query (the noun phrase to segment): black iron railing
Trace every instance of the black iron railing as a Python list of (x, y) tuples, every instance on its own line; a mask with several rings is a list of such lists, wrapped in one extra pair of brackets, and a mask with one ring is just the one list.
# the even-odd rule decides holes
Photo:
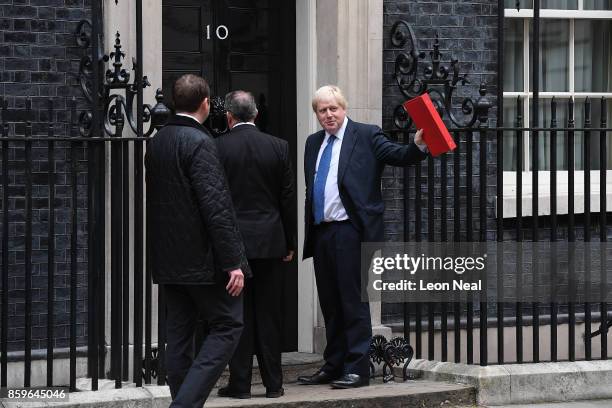
[[(504, 118), (503, 78), (504, 64), (504, 0), (498, 2), (498, 46), (496, 118), (490, 117), (489, 111), (493, 106), (486, 95), (487, 85), (481, 84), (478, 98), (455, 98), (457, 87), (469, 85), (469, 75), (460, 73), (460, 64), (452, 57), (446, 66), (436, 37), (428, 62), (425, 53), (418, 49), (414, 31), (406, 21), (397, 21), (389, 31), (389, 51), (395, 58), (393, 81), (403, 97), (387, 123), (394, 127), (387, 132), (395, 139), (409, 142), (412, 132), (410, 119), (400, 104), (405, 100), (428, 92), (458, 145), (456, 150), (417, 167), (404, 169), (404, 241), (455, 242), (489, 241), (506, 242), (566, 241), (571, 242), (598, 240), (605, 243), (608, 235), (606, 170), (609, 166), (607, 140), (612, 130), (606, 119), (608, 114), (606, 99), (600, 100), (601, 123), (591, 123), (591, 109), (593, 101), (589, 99), (578, 105), (572, 98), (566, 100), (568, 116), (565, 124), (558, 121), (557, 108), (561, 102), (553, 98), (546, 103), (539, 96), (539, 41), (533, 41), (531, 113), (532, 124), (524, 124), (522, 99), (517, 97), (515, 118)], [(449, 357), (449, 334), (453, 335), (454, 362), (475, 363), (475, 351), (480, 365), (487, 365), (492, 358), (487, 351), (489, 344), (496, 344), (498, 365), (505, 363), (508, 347), (512, 342), (515, 350), (510, 362), (527, 362), (525, 330), (531, 330), (531, 362), (543, 361), (539, 348), (544, 341), (550, 348), (550, 362), (559, 360), (559, 343), (565, 343), (568, 349), (567, 360), (576, 360), (578, 348), (583, 346), (585, 360), (593, 358), (591, 337), (601, 335), (600, 359), (607, 359), (608, 306), (606, 302), (586, 303), (495, 302), (490, 304), (477, 298), (465, 303), (403, 304), (404, 337), (414, 343), (416, 358), (447, 361)], [(534, 286), (538, 284), (537, 262), (532, 256), (515, 259), (516, 270), (503, 270), (501, 257), (497, 258), (498, 273), (496, 285), (499, 294), (503, 294), (505, 278), (516, 277), (518, 293), (524, 266), (533, 266)], [(564, 192), (559, 189), (558, 141), (563, 141), (568, 202), (561, 214), (559, 203)], [(541, 213), (542, 197), (540, 189), (542, 173), (549, 177), (550, 199), (546, 215)], [(595, 173), (599, 176), (599, 210), (593, 211), (591, 205), (592, 177)], [(515, 140), (516, 153), (512, 163), (504, 162), (504, 142), (507, 137)], [(514, 175), (514, 197), (504, 196), (504, 170)], [(539, 0), (534, 0), (533, 37), (539, 39)], [(583, 212), (577, 209), (574, 202), (578, 184), (583, 184)], [(583, 166), (577, 174), (576, 140), (581, 143)], [(599, 273), (604, 291), (607, 267), (603, 253)], [(578, 322), (585, 328), (584, 344), (576, 344)], [(504, 212), (504, 197), (514, 200), (514, 214)], [(525, 168), (525, 136), (529, 136), (530, 168)], [(579, 109), (584, 113), (582, 123), (576, 124), (573, 113)], [(539, 125), (542, 112), (550, 113), (550, 123)], [(550, 154), (547, 171), (540, 170), (545, 153)], [(567, 338), (559, 338), (559, 325), (567, 325)], [(490, 326), (496, 328), (495, 339), (486, 334)], [(599, 170), (592, 170), (592, 160), (599, 158)], [(549, 326), (551, 332), (542, 338), (542, 326)], [(532, 195), (528, 207), (523, 205), (525, 194)], [(479, 337), (479, 350), (474, 350), (476, 329)], [(440, 348), (434, 347), (437, 334), (440, 338)], [(594, 323), (599, 323), (599, 330), (591, 330)], [(549, 142), (542, 150), (541, 139)], [(496, 127), (488, 127), (495, 118)], [(423, 353), (425, 339), (428, 353)], [(592, 156), (597, 149), (600, 157)]]
[[(564, 125), (557, 120), (557, 100), (552, 99), (546, 107), (550, 112), (550, 127), (523, 127), (519, 98), (514, 127), (487, 127), (486, 122), (471, 128), (451, 129), (458, 149), (437, 158), (429, 158), (425, 165), (404, 169), (404, 241), (431, 242), (464, 241), (558, 241), (562, 234), (568, 242), (599, 240), (606, 243), (609, 232), (606, 196), (607, 192), (608, 138), (612, 133), (612, 128), (607, 125), (607, 104), (605, 98), (600, 101), (601, 121), (594, 127), (591, 121), (591, 101), (587, 99), (582, 106), (584, 121), (576, 127), (572, 115)], [(547, 342), (551, 350), (549, 361), (557, 361), (560, 342), (566, 343), (569, 351), (566, 359), (575, 361), (577, 347), (583, 347), (585, 360), (592, 359), (592, 337), (601, 335), (600, 359), (607, 359), (607, 318), (609, 311), (607, 302), (575, 304), (505, 303), (490, 304), (474, 298), (474, 302), (447, 304), (404, 304), (404, 336), (414, 342), (415, 357), (447, 361), (449, 349), (449, 330), (454, 334), (455, 361), (474, 363), (475, 318), (478, 320), (479, 345), (478, 364), (487, 365), (490, 358), (487, 351), (489, 341), (497, 344), (497, 363), (504, 363), (504, 349), (511, 342), (515, 342), (515, 362), (526, 362), (524, 329), (527, 324), (532, 334), (531, 362), (543, 361), (539, 349), (543, 340)], [(544, 214), (536, 208), (542, 200), (536, 187), (532, 187), (531, 211), (524, 215), (523, 200), (524, 168), (522, 139), (525, 132), (529, 132), (531, 146), (538, 145), (538, 138), (549, 137), (550, 167), (550, 213)], [(503, 220), (504, 185), (500, 176), (504, 168), (500, 149), (503, 136), (517, 133), (516, 169), (510, 172), (516, 176), (515, 213)], [(558, 215), (559, 202), (557, 154), (559, 137), (565, 141), (563, 148), (567, 157), (568, 198), (567, 214)], [(509, 275), (522, 273), (527, 265), (533, 265), (534, 286), (538, 284), (537, 258), (516, 259), (516, 271), (503, 271)], [(576, 135), (581, 136), (584, 165), (580, 179), (576, 176)], [(599, 210), (592, 211), (592, 176), (596, 172), (599, 177)], [(579, 213), (575, 210), (576, 183), (583, 183), (583, 210)], [(408, 141), (413, 130), (390, 130), (396, 139)], [(584, 344), (576, 345), (578, 318), (585, 329)], [(599, 270), (590, 270), (594, 274), (599, 273), (603, 283), (609, 268), (605, 261), (598, 264)], [(593, 150), (598, 150), (599, 170), (591, 170)], [(568, 335), (563, 339), (558, 337), (558, 324), (567, 325)], [(532, 155), (532, 170), (540, 168), (541, 155)], [(495, 338), (490, 338), (486, 331), (491, 324), (498, 329)], [(576, 110), (576, 102), (571, 98), (566, 102), (569, 113)], [(541, 334), (543, 325), (550, 325), (550, 334), (544, 339)], [(504, 275), (499, 274), (497, 286), (503, 289)], [(433, 347), (436, 334), (440, 336), (440, 348)], [(588, 254), (584, 261), (589, 274), (590, 258)], [(513, 336), (508, 338), (507, 327), (515, 328)], [(427, 354), (423, 354), (423, 341), (427, 338)], [(599, 324), (599, 329), (593, 332), (593, 323)], [(492, 153), (497, 155), (495, 160), (487, 158)], [(497, 208), (491, 208), (491, 202), (498, 202)], [(465, 345), (459, 335), (465, 332)], [(458, 349), (466, 356), (460, 359)]]
[[(41, 343), (46, 351), (46, 385), (58, 384), (53, 375), (60, 344), (68, 345), (69, 387), (76, 390), (77, 372), (77, 349), (85, 345), (88, 372), (95, 390), (98, 378), (113, 378), (119, 388), (128, 378), (129, 366), (133, 369), (133, 381), (138, 385), (151, 382), (152, 359), (157, 345), (153, 340), (152, 305), (155, 301), (163, 311), (163, 298), (153, 300), (151, 276), (144, 262), (143, 153), (147, 138), (143, 136), (122, 137), (121, 117), (117, 108), (116, 135), (112, 137), (79, 136), (75, 99), (70, 102), (69, 134), (56, 136), (53, 121), (49, 122), (47, 135), (32, 135), (31, 123), (26, 121), (23, 135), (10, 135), (8, 117), (12, 115), (3, 99), (0, 144), (2, 151), (2, 304), (0, 324), (1, 384), (5, 387), (17, 361), (23, 364), (24, 386), (32, 386), (32, 352)], [(33, 337), (34, 321), (38, 321), (39, 316), (44, 316), (46, 329)], [(110, 202), (110, 236), (105, 231), (105, 204), (108, 198)], [(24, 308), (22, 325), (9, 314), (21, 304)], [(107, 255), (111, 256), (110, 285), (106, 287), (105, 264)], [(14, 338), (9, 349), (8, 334), (15, 330), (23, 330), (23, 336)], [(57, 319), (68, 321), (68, 332), (57, 331)], [(23, 290), (12, 290), (8, 279), (24, 282)], [(159, 341), (163, 342), (163, 313), (159, 313)], [(56, 249), (60, 240), (67, 240), (66, 254)], [(23, 260), (15, 259), (14, 249), (19, 249), (23, 242)], [(32, 304), (46, 302), (46, 309), (33, 312)], [(32, 116), (31, 99), (27, 97), (25, 115)], [(46, 251), (46, 259), (33, 255), (33, 243), (37, 252)], [(110, 254), (102, 252), (107, 239), (111, 242)], [(58, 299), (57, 292), (67, 289), (67, 299)], [(104, 288), (109, 288), (111, 300), (107, 307)], [(58, 273), (58, 265), (67, 265), (67, 274)], [(106, 333), (105, 322), (110, 313), (110, 333)], [(66, 309), (57, 307), (58, 300), (66, 300)], [(46, 280), (46, 291), (43, 297), (40, 283)], [(66, 173), (58, 175), (57, 171), (64, 163)], [(105, 372), (105, 361), (110, 361), (110, 374)], [(58, 212), (67, 214), (66, 219), (58, 220)], [(79, 287), (87, 287), (86, 295), (80, 294)], [(80, 244), (87, 234), (87, 248)], [(158, 382), (163, 383), (165, 377), (158, 375)], [(110, 334), (110, 344), (106, 343), (106, 334)], [(105, 355), (110, 345), (110, 360)], [(35, 201), (37, 216), (32, 215)], [(23, 152), (23, 160), (18, 160), (19, 152)], [(107, 159), (111, 164), (109, 169), (105, 168)], [(49, 111), (54, 101), (48, 100)], [(38, 330), (43, 323), (35, 323)], [(23, 208), (15, 203), (23, 202)], [(110, 189), (104, 188), (107, 181)]]
[[(102, 54), (101, 3), (95, 0), (92, 4), (92, 21), (81, 21), (75, 31), (77, 45), (90, 51), (81, 61), (78, 79), (86, 101), (85, 106), (74, 98), (64, 106), (55, 107), (53, 99), (25, 98), (25, 109), (9, 108), (6, 98), (0, 99), (2, 111), (0, 134), (2, 154), (2, 306), (0, 324), (0, 384), (6, 387), (15, 368), (23, 364), (24, 387), (32, 385), (33, 350), (37, 359), (44, 355), (46, 362), (46, 386), (58, 385), (58, 379), (54, 377), (54, 366), (67, 355), (68, 364), (67, 385), (75, 391), (77, 376), (90, 376), (92, 390), (98, 389), (98, 378), (111, 378), (119, 388), (132, 370), (132, 380), (138, 387), (157, 378), (159, 383), (164, 383), (163, 366), (155, 361), (158, 341), (164, 344), (163, 312), (158, 314), (159, 338), (154, 340), (153, 304), (164, 310), (162, 292), (155, 301), (151, 275), (145, 262), (144, 211), (144, 150), (149, 136), (164, 123), (169, 113), (163, 104), (161, 90), (157, 91), (155, 107), (143, 103), (143, 89), (149, 84), (142, 68), (142, 1), (136, 1), (136, 56), (133, 60), (133, 78), (123, 67), (124, 52), (117, 32), (113, 53)], [(87, 373), (77, 372), (77, 359), (84, 351), (87, 359)], [(56, 126), (54, 109), (68, 112), (67, 118)], [(23, 304), (23, 320), (10, 318), (11, 310), (19, 310)], [(113, 66), (102, 75), (104, 64), (112, 59)], [(37, 134), (33, 133), (32, 118), (37, 118)], [(45, 104), (47, 116), (44, 124), (41, 102)], [(34, 253), (45, 252), (45, 262)], [(46, 303), (46, 310), (32, 308)], [(46, 280), (45, 297), (40, 285)], [(32, 101), (40, 106), (32, 110)], [(105, 328), (109, 316), (110, 329)], [(23, 256), (19, 251), (23, 242)]]

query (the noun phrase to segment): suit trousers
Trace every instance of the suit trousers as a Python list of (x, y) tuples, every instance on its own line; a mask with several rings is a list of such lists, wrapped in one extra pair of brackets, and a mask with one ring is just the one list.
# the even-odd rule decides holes
[(279, 259), (248, 259), (254, 277), (245, 281), (244, 298), (244, 327), (238, 347), (229, 364), (230, 371), (229, 386), (233, 391), (241, 393), (250, 392), (252, 379), (253, 355), (256, 355), (263, 384), (268, 390), (275, 391), (282, 387), (282, 367), (281, 363), (282, 341), (281, 329), (282, 325), (282, 297), (283, 283), (282, 274), (283, 270), (282, 265), (283, 261)]
[(318, 295), (325, 323), (327, 344), (324, 353), (325, 363), (322, 370), (336, 376), (344, 374), (356, 374), (369, 377), (369, 351), (372, 334), (370, 311), (368, 302), (362, 302), (361, 277), (360, 261), (361, 257), (361, 240), (359, 232), (349, 221), (325, 223), (314, 227), (314, 264)]
[[(210, 285), (164, 285), (167, 315), (166, 320), (167, 339), (166, 356), (166, 365), (168, 381), (173, 401), (170, 407), (193, 408), (201, 408), (231, 357), (239, 341), (243, 325), (243, 296), (233, 297), (225, 290), (226, 282)], [(198, 317), (206, 322), (209, 331), (194, 358), (194, 335)]]

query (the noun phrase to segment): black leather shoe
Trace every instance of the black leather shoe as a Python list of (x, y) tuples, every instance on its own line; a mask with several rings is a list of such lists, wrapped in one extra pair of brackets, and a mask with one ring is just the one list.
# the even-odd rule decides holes
[(361, 387), (369, 385), (369, 377), (365, 376), (361, 376), (356, 374), (345, 374), (339, 379), (332, 382), (331, 383), (332, 388), (343, 389), (354, 388)]
[(280, 388), (276, 390), (272, 390), (266, 389), (266, 398), (278, 398), (284, 395), (284, 388), (280, 387), (282, 388)]
[(316, 373), (310, 376), (302, 376), (298, 377), (298, 383), (305, 385), (309, 385), (328, 384), (337, 379), (338, 377), (321, 370)]
[(238, 399), (250, 399), (251, 397), (251, 393), (249, 392), (237, 392), (233, 390), (228, 386), (224, 387), (218, 389), (217, 395), (221, 397), (226, 397)]

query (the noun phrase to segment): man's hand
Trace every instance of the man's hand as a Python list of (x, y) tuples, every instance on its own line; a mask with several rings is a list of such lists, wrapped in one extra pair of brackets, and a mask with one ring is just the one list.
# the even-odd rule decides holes
[(283, 259), (284, 262), (288, 262), (292, 261), (294, 255), (294, 251), (292, 250), (289, 251), (289, 252)]
[(244, 277), (243, 273), (240, 268), (227, 273), (230, 275), (230, 279), (226, 288), (227, 292), (228, 291), (231, 296), (239, 296), (244, 286)]
[(421, 147), (426, 146), (422, 136), (423, 135), (423, 131), (422, 129), (418, 129), (415, 135), (414, 139), (414, 143), (418, 145), (417, 146)]

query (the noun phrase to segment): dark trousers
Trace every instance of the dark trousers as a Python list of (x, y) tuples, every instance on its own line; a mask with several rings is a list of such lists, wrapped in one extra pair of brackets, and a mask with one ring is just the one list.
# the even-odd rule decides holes
[[(167, 333), (166, 364), (168, 381), (173, 401), (170, 407), (193, 408), (201, 408), (223, 371), (237, 346), (243, 325), (242, 312), (242, 296), (233, 297), (228, 294), (224, 283), (210, 285), (164, 285), (166, 300), (167, 316), (166, 321)], [(194, 359), (194, 334), (198, 317), (206, 322), (209, 330)]]
[(325, 223), (315, 227), (314, 254), (314, 264), (318, 295), (325, 323), (327, 344), (324, 353), (325, 364), (321, 369), (333, 375), (354, 374), (369, 376), (369, 350), (372, 333), (369, 303), (361, 300), (361, 280), (360, 261), (361, 245), (360, 234), (349, 221), (343, 222)]
[(231, 389), (237, 392), (249, 392), (251, 387), (253, 363), (253, 355), (257, 356), (259, 368), (264, 386), (269, 390), (276, 391), (282, 387), (282, 369), (281, 365), (282, 337), (281, 331), (282, 319), (281, 313), (282, 303), (282, 259), (250, 259), (249, 264), (253, 273), (253, 278), (245, 280), (244, 299), (244, 327), (239, 344), (229, 364), (230, 374), (229, 385)]

